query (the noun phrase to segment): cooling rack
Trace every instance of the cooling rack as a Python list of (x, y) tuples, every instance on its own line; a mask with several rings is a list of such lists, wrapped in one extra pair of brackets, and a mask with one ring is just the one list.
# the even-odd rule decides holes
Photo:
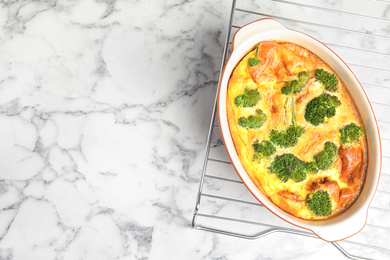
[[(221, 67), (221, 71), (231, 50), (232, 35), (242, 26), (257, 19), (268, 17), (274, 18), (289, 28), (298, 30), (317, 38), (339, 54), (359, 78), (370, 100), (375, 112), (380, 130), (383, 156), (381, 177), (378, 189), (370, 208), (367, 224), (361, 232), (351, 238), (332, 244), (350, 259), (390, 259), (390, 253), (390, 101), (390, 0), (375, 0), (333, 1), (275, 0), (247, 1), (233, 0)], [(314, 234), (284, 222), (272, 214), (253, 197), (240, 180), (229, 160), (220, 133), (216, 111), (217, 97), (216, 95), (207, 140), (203, 168), (192, 223), (193, 228), (247, 239), (256, 239), (276, 233), (285, 233), (319, 239)]]

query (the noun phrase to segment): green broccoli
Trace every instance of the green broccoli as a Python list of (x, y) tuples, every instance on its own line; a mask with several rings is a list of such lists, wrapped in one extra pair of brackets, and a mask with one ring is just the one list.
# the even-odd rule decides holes
[(295, 106), (295, 101), (294, 97), (291, 97), (291, 102), (292, 124), (291, 126), (284, 130), (279, 131), (275, 130), (271, 130), (270, 135), (270, 139), (274, 144), (284, 148), (295, 146), (297, 144), (298, 140), (305, 132), (305, 128), (297, 125)]
[(273, 146), (271, 142), (267, 140), (263, 140), (260, 144), (257, 140), (253, 145), (254, 149), (256, 155), (261, 155), (267, 158), (274, 154), (276, 152), (276, 148)]
[(274, 130), (273, 129), (270, 133), (270, 140), (275, 144), (283, 148), (291, 147), (296, 145), (298, 141), (299, 138), (304, 134), (305, 130), (303, 127), (299, 126), (291, 126), (285, 130), (278, 131)]
[(242, 107), (251, 107), (255, 106), (260, 99), (260, 93), (257, 89), (253, 89), (245, 88), (244, 92), (243, 94), (236, 97), (234, 101), (237, 106)]
[(309, 172), (315, 173), (319, 170), (326, 170), (330, 168), (336, 160), (337, 158), (338, 153), (338, 149), (336, 145), (334, 143), (330, 142), (326, 142), (323, 150), (313, 157), (314, 160), (306, 163), (306, 170)]
[(264, 124), (267, 119), (266, 115), (262, 110), (258, 109), (257, 109), (255, 115), (251, 115), (248, 117), (240, 117), (238, 120), (238, 125), (247, 129), (254, 129), (259, 128)]
[(337, 77), (333, 74), (323, 69), (317, 69), (315, 72), (315, 76), (318, 81), (323, 84), (326, 90), (329, 91), (334, 92), (338, 91), (338, 81)]
[(248, 65), (251, 67), (253, 67), (259, 64), (260, 63), (260, 59), (257, 58), (258, 50), (258, 46), (256, 47), (255, 56), (248, 59)]
[(344, 145), (348, 145), (353, 144), (359, 141), (360, 138), (363, 134), (363, 128), (356, 125), (357, 124), (351, 123), (350, 124), (345, 126), (339, 130), (339, 131), (341, 135), (341, 144)]
[(311, 211), (317, 216), (327, 216), (331, 215), (332, 211), (332, 205), (329, 193), (327, 191), (323, 190), (318, 190), (312, 194), (307, 196), (306, 200), (306, 204)]
[(326, 170), (330, 168), (336, 160), (337, 158), (338, 152), (338, 148), (334, 143), (330, 142), (326, 142), (324, 146), (324, 148), (321, 152), (314, 156), (314, 159), (319, 170)]
[(277, 155), (274, 159), (268, 169), (273, 173), (281, 180), (286, 183), (290, 178), (291, 179), (297, 182), (303, 181), (306, 177), (306, 173), (305, 162), (304, 162), (292, 154), (288, 153), (289, 154)]
[(327, 119), (333, 117), (336, 113), (336, 108), (342, 104), (337, 97), (325, 93), (314, 98), (307, 104), (305, 112), (305, 119), (310, 123), (315, 126), (317, 126), (321, 124), (326, 123)]
[(300, 137), (305, 133), (305, 129), (303, 127), (299, 126), (294, 126), (292, 125), (285, 130), (278, 131), (274, 130), (271, 130), (270, 135), (270, 139), (272, 142), (280, 147), (284, 148), (291, 147), (296, 145)]
[(316, 173), (318, 172), (318, 168), (317, 165), (315, 161), (309, 161), (311, 162), (306, 162), (305, 165), (307, 172), (312, 173)]
[(309, 78), (309, 74), (307, 71), (303, 71), (298, 74), (298, 78), (287, 82), (286, 86), (284, 86), (281, 90), (282, 94), (286, 95), (295, 94), (301, 92), (302, 90), (305, 86)]

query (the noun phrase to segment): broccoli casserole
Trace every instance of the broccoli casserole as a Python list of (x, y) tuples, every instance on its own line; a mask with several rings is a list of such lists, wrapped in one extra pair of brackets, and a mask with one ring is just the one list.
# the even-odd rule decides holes
[(240, 161), (253, 182), (272, 202), (285, 211), (299, 218), (310, 220), (323, 220), (339, 214), (348, 209), (358, 196), (363, 186), (367, 164), (367, 147), (364, 126), (357, 109), (343, 82), (332, 68), (312, 52), (291, 42), (273, 41), (264, 41), (255, 46), (236, 66), (229, 80), (227, 94), (227, 115), (230, 132)]

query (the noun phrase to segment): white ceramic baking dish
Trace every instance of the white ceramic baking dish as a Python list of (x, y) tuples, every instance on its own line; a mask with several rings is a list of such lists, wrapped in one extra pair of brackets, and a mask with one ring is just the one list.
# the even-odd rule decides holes
[[(367, 219), (369, 206), (374, 196), (379, 180), (381, 168), (381, 148), (379, 132), (377, 122), (372, 107), (364, 90), (356, 77), (351, 70), (341, 58), (326, 46), (317, 40), (307, 35), (297, 31), (286, 28), (276, 20), (267, 18), (255, 21), (239, 29), (236, 33), (233, 39), (233, 43), (232, 52), (224, 68), (223, 74), (220, 83), (218, 102), (218, 110), (221, 130), (225, 145), (231, 161), (242, 181), (253, 195), (267, 208), (277, 216), (290, 223), (297, 226), (311, 231), (324, 240), (333, 242), (345, 239), (359, 232), (365, 225)], [(332, 67), (342, 79), (347, 87), (359, 110), (365, 126), (368, 146), (368, 163), (367, 174), (364, 186), (360, 195), (356, 201), (348, 210), (336, 217), (323, 221), (308, 221), (297, 218), (289, 214), (282, 210), (274, 204), (262, 193), (258, 189), (252, 181), (244, 169), (237, 155), (229, 129), (228, 124), (226, 110), (226, 103), (227, 87), (230, 76), (236, 65), (257, 43), (266, 40), (279, 40), (293, 42), (306, 48), (316, 54)]]

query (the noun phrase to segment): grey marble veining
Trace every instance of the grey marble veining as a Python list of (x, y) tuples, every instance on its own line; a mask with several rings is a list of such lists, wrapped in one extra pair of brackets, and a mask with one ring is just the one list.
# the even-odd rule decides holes
[[(0, 20), (0, 93), (1, 176), (0, 203), (0, 259), (145, 259), (157, 257), (171, 236), (178, 241), (196, 236), (200, 242), (207, 234), (191, 230), (189, 223), (199, 179), (199, 171), (213, 96), (215, 92), (229, 7), (228, 3), (203, 1), (148, 1), (57, 1), (43, 2), (14, 1), (1, 3)], [(175, 258), (175, 244), (167, 246), (166, 258)], [(192, 244), (188, 250), (197, 251), (198, 246)]]

